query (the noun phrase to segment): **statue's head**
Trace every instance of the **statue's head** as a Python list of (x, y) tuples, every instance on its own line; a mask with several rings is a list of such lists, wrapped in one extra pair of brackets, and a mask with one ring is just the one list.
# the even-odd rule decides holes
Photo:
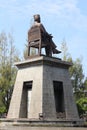
[(40, 22), (40, 16), (41, 15), (38, 14), (34, 15), (34, 21), (38, 22), (39, 24)]

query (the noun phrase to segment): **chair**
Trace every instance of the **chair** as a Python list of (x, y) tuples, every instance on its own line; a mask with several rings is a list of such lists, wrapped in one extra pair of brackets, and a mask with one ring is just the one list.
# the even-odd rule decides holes
[(43, 35), (40, 29), (40, 27), (36, 26), (35, 26), (31, 28), (28, 33), (28, 57), (30, 54), (30, 49), (31, 47), (36, 48), (38, 48), (38, 55), (41, 55), (41, 48), (45, 47), (47, 45), (43, 42), (42, 38), (43, 40)]

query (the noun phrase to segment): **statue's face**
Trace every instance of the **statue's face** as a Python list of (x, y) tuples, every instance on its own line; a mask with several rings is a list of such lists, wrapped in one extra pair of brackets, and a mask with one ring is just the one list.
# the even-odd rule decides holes
[(40, 22), (40, 15), (34, 15), (34, 21)]

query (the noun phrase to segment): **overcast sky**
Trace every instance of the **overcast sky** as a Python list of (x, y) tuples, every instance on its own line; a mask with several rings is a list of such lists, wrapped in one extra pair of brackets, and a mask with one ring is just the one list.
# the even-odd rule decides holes
[(80, 57), (82, 58), (82, 62), (85, 75), (87, 76), (87, 0), (43, 0), (0, 0), (0, 32), (4, 31), (7, 33), (11, 31), (15, 42), (14, 43), (17, 49), (21, 51), (19, 52), (22, 53), (24, 49), (27, 37), (27, 34), (28, 30), (32, 24), (33, 22), (33, 15), (36, 14), (40, 14), (41, 18), (41, 21), (45, 27), (48, 32), (52, 34), (54, 38), (53, 39), (54, 41), (58, 47), (59, 50), (60, 48), (62, 40), (65, 39), (68, 47), (68, 50), (74, 60), (75, 59)]

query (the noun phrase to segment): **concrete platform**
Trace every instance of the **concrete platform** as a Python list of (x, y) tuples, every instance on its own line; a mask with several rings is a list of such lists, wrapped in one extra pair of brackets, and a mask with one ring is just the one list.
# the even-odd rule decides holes
[(34, 127), (38, 128), (42, 127), (40, 128), (48, 128), (51, 127), (49, 128), (53, 127), (51, 128), (55, 127), (53, 128), (66, 127), (72, 127), (70, 128), (75, 127), (83, 127), (84, 125), (84, 124), (83, 120), (77, 120), (79, 121), (75, 120), (77, 121), (73, 120), (75, 121), (71, 120), (49, 120), (51, 119), (47, 120), (37, 120), (31, 119), (33, 120), (25, 119), (0, 119), (0, 128), (4, 128), (2, 129), (6, 128), (8, 130), (7, 128), (17, 128), (15, 127), (19, 128), (23, 128), (21, 127), (26, 128), (26, 127), (33, 128), (33, 127), (36, 128)]
[(25, 126), (27, 127), (23, 126), (25, 127), (17, 126), (12, 127), (14, 126), (10, 126), (8, 127), (0, 127), (0, 130), (87, 130), (87, 128), (81, 127), (31, 127)]
[[(0, 119), (0, 130), (87, 130), (87, 128), (84, 124), (84, 121), (83, 120), (79, 120), (75, 122), (75, 119), (74, 121), (72, 120), (55, 120), (57, 121), (52, 120), (48, 119), (50, 120), (37, 120), (31, 119), (33, 120), (25, 119), (21, 118), (23, 119), (10, 119), (2, 118), (4, 119)], [(86, 127), (83, 127), (84, 126)]]

